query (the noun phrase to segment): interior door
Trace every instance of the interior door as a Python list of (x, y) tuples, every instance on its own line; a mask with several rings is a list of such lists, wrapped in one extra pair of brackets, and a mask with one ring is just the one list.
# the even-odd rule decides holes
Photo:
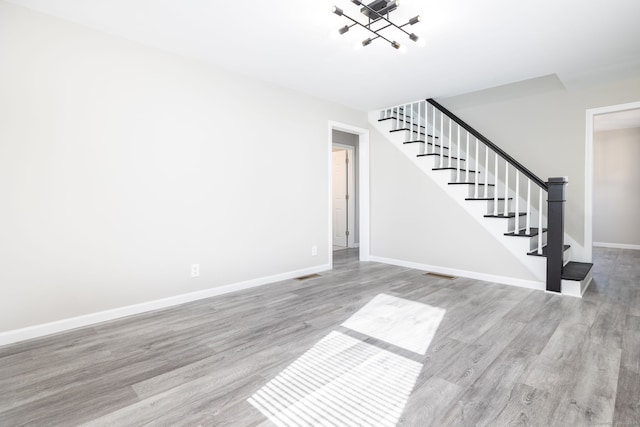
[(332, 176), (332, 188), (333, 201), (332, 205), (333, 213), (333, 245), (345, 247), (347, 246), (347, 191), (348, 187), (347, 176), (347, 151), (343, 149), (334, 149), (333, 153)]

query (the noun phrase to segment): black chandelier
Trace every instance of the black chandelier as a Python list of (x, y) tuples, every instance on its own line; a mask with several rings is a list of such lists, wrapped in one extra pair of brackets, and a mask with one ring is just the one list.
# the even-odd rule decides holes
[[(396, 49), (400, 49), (400, 44), (395, 41), (391, 41), (379, 32), (390, 27), (394, 27), (405, 33), (414, 42), (418, 42), (418, 36), (413, 33), (408, 32), (403, 28), (408, 25), (413, 25), (420, 22), (420, 16), (416, 16), (403, 25), (398, 26), (389, 19), (389, 14), (397, 8), (399, 4), (399, 0), (376, 0), (366, 6), (360, 0), (351, 0), (351, 2), (358, 6), (363, 6), (360, 11), (364, 15), (368, 18), (368, 24), (363, 24), (345, 14), (342, 9), (334, 5), (332, 12), (339, 16), (343, 16), (352, 21), (352, 24), (346, 25), (337, 31), (341, 34), (345, 34), (352, 27), (357, 25), (362, 27), (375, 35), (362, 41), (362, 46), (367, 46), (374, 40), (378, 38), (383, 39)], [(372, 28), (372, 24), (376, 24), (378, 21), (383, 25), (377, 28)]]

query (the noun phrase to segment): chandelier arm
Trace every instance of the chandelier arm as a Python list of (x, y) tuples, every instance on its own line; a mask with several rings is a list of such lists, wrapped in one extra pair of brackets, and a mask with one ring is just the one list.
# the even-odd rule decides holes
[[(343, 13), (342, 15), (356, 24), (364, 28), (377, 36), (376, 38), (382, 38), (393, 46), (393, 42), (377, 32), (376, 30), (373, 30), (366, 25), (365, 25), (354, 19)], [(371, 39), (374, 40), (375, 38)]]

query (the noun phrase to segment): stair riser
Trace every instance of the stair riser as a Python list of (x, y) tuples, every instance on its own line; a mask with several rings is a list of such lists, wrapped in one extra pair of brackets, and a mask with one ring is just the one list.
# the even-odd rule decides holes
[[(436, 159), (435, 163), (437, 167), (450, 167), (457, 168), (460, 163), (460, 169), (466, 169), (465, 161), (459, 161), (456, 159), (450, 158), (446, 156), (443, 157), (439, 156), (432, 156)], [(461, 172), (461, 177), (463, 181), (466, 176), (466, 172)], [(470, 173), (470, 179), (473, 174)]]
[(525, 228), (526, 224), (526, 217), (524, 216), (520, 216), (518, 217), (509, 218), (506, 222), (508, 223), (506, 232), (510, 232), (516, 229), (516, 220), (518, 224), (517, 229)]
[[(539, 236), (540, 235), (529, 238), (530, 245), (528, 251), (530, 252), (538, 249), (538, 242)], [(543, 233), (542, 238), (542, 246), (545, 246), (547, 243), (547, 239), (546, 237), (547, 233)]]
[[(505, 210), (505, 205), (507, 205), (507, 211), (510, 212), (511, 204), (512, 201), (498, 200), (497, 203), (493, 200), (486, 202), (487, 206), (487, 214), (494, 214), (494, 212), (503, 213)], [(493, 208), (497, 206), (497, 211)]]
[[(431, 154), (437, 157), (444, 156), (442, 157), (448, 158), (450, 152), (446, 148), (442, 149), (441, 147), (430, 144), (420, 143), (420, 154)], [(456, 156), (452, 154), (453, 157), (458, 157)]]
[[(408, 129), (404, 129), (396, 130), (393, 133), (401, 135), (404, 143), (406, 141), (425, 140), (425, 139), (429, 142), (433, 142), (433, 137), (426, 134), (423, 128), (420, 133), (417, 132), (417, 128), (415, 126), (413, 132)], [(406, 126), (407, 128), (410, 126)], [(438, 140), (438, 138), (435, 139)]]
[[(471, 185), (468, 185), (469, 189), (467, 197), (469, 198), (473, 198), (480, 197), (478, 198), (494, 197), (494, 187), (490, 186), (486, 187), (486, 194), (485, 191), (485, 187), (481, 185), (478, 186), (478, 193), (476, 196), (475, 191), (475, 186)], [(469, 182), (476, 182), (472, 179), (471, 178)], [(474, 177), (469, 177), (472, 178)]]
[[(449, 182), (453, 183), (458, 182), (475, 182), (475, 174), (471, 173), (467, 176), (466, 172), (462, 170), (465, 167), (464, 162), (462, 162), (459, 177), (457, 169), (451, 170), (445, 170), (445, 172), (449, 172)], [(452, 161), (451, 167), (457, 168), (456, 164)], [(436, 167), (440, 167), (439, 164), (439, 159), (436, 163)], [(449, 165), (445, 163), (444, 167), (449, 167)], [(480, 176), (480, 180), (482, 180), (482, 176)]]

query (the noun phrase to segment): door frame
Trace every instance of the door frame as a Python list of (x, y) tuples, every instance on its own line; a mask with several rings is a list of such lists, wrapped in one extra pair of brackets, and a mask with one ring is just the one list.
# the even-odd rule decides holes
[(595, 116), (605, 114), (640, 109), (640, 101), (595, 108), (586, 109), (586, 121), (585, 164), (585, 192), (584, 249), (588, 262), (592, 262), (593, 236), (593, 188), (594, 184), (593, 180), (594, 156), (594, 120)]
[(350, 232), (346, 240), (346, 248), (353, 248), (358, 246), (355, 241), (354, 224), (359, 220), (355, 214), (355, 200), (354, 196), (356, 196), (358, 189), (355, 183), (355, 172), (354, 153), (356, 150), (354, 146), (338, 143), (333, 143), (333, 147), (335, 147), (346, 151), (349, 160), (347, 174), (347, 189), (349, 196), (347, 203), (347, 226)]
[(369, 205), (370, 191), (369, 168), (369, 131), (370, 130), (335, 121), (328, 121), (328, 137), (326, 161), (328, 170), (327, 185), (327, 242), (328, 258), (331, 269), (333, 266), (333, 249), (332, 244), (333, 240), (332, 229), (333, 224), (332, 211), (332, 152), (333, 142), (332, 131), (336, 130), (358, 135), (357, 153), (358, 159), (358, 208), (359, 242), (359, 257), (360, 261), (368, 261), (370, 257), (370, 212)]

